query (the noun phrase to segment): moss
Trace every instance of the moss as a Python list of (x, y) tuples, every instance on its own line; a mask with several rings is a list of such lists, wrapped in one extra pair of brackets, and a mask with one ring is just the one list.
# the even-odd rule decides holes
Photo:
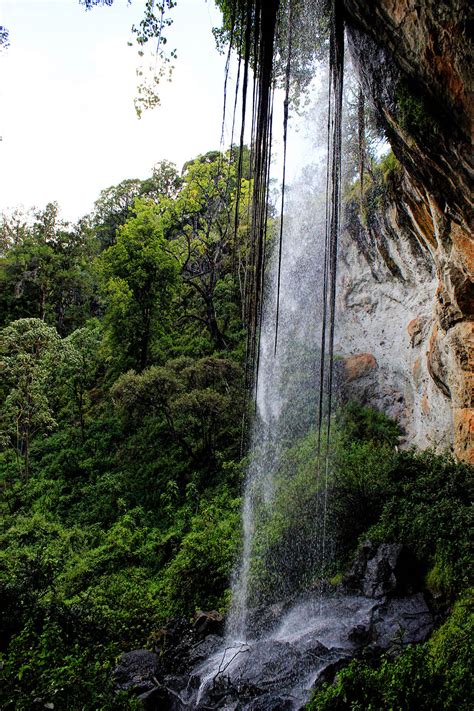
[(343, 582), (342, 581), (344, 576), (343, 572), (339, 572), (330, 578), (328, 582), (332, 586), (336, 586)]
[(396, 90), (397, 110), (397, 116), (399, 124), (403, 130), (415, 137), (427, 138), (431, 136), (436, 136), (440, 131), (440, 125), (438, 120), (434, 116), (429, 102), (427, 98), (421, 94), (416, 94), (406, 81), (400, 81)]
[(426, 588), (434, 595), (441, 595), (447, 598), (451, 597), (453, 593), (453, 585), (452, 587), (453, 573), (452, 566), (438, 555), (436, 555), (434, 564), (428, 572), (426, 576)]
[(401, 164), (394, 155), (393, 151), (389, 151), (386, 155), (384, 155), (376, 165), (375, 169), (379, 177), (385, 184), (395, 175), (401, 171)]
[(362, 226), (366, 227), (371, 213), (380, 209), (383, 205), (384, 196), (391, 188), (392, 183), (396, 176), (400, 174), (402, 166), (395, 156), (392, 150), (388, 153), (372, 164), (370, 173), (368, 172), (364, 173), (364, 182), (361, 196), (360, 180), (358, 179), (351, 184), (346, 191), (345, 198), (346, 202), (352, 201), (356, 201), (360, 203), (360, 210), (359, 215)]

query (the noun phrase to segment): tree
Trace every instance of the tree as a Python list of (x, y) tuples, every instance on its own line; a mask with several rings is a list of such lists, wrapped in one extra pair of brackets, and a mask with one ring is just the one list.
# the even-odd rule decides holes
[(63, 356), (60, 368), (60, 374), (63, 381), (66, 394), (65, 400), (67, 408), (72, 411), (73, 417), (79, 425), (82, 441), (85, 441), (85, 414), (90, 403), (89, 392), (95, 384), (100, 364), (99, 351), (102, 340), (102, 331), (98, 322), (91, 319), (86, 326), (73, 332), (63, 342)]
[(2, 358), (2, 367), (6, 390), (6, 394), (1, 409), (0, 437), (3, 445), (14, 450), (22, 481), (28, 481), (30, 466), (30, 445), (33, 437), (51, 431), (56, 425), (49, 399), (50, 383), (56, 357), (60, 350), (60, 339), (56, 330), (39, 319), (26, 318), (15, 321), (0, 332), (0, 351)]
[(100, 195), (95, 204), (90, 220), (99, 242), (100, 250), (115, 244), (117, 230), (126, 223), (129, 218), (133, 216), (134, 203), (137, 198), (147, 198), (155, 202), (167, 197), (171, 198), (175, 197), (180, 186), (181, 180), (175, 165), (167, 160), (163, 160), (154, 165), (152, 177), (144, 180), (134, 179), (127, 179), (116, 185), (101, 191)]
[(215, 470), (217, 461), (239, 457), (239, 435), (244, 401), (242, 368), (230, 359), (210, 356), (195, 360), (184, 357), (168, 361), (165, 366), (153, 366), (138, 374), (133, 371), (123, 374), (113, 386), (111, 392), (114, 403), (129, 423), (129, 429), (146, 432), (148, 423), (155, 424), (153, 446), (162, 451), (176, 445), (181, 452), (175, 460), (174, 471), (178, 469), (179, 462), (188, 461), (187, 471), (200, 470), (207, 472)]
[[(175, 202), (174, 210), (175, 220), (172, 231), (180, 246), (182, 257), (182, 277), (188, 289), (186, 299), (192, 305), (187, 310), (187, 317), (203, 324), (209, 333), (213, 346), (219, 350), (227, 349), (229, 344), (226, 332), (233, 315), (228, 312), (219, 317), (219, 290), (224, 289), (228, 302), (233, 301), (237, 306), (237, 315), (241, 315), (238, 302), (243, 300), (243, 294), (236, 285), (245, 282), (246, 266), (241, 259), (246, 250), (245, 242), (248, 237), (248, 230), (235, 230), (235, 212), (237, 208), (238, 164), (238, 155), (234, 150), (225, 154), (211, 152), (185, 164), (182, 188)], [(243, 179), (240, 197), (239, 213), (248, 212), (248, 181)], [(235, 298), (228, 300), (229, 287), (235, 291)], [(194, 299), (189, 297), (189, 292), (194, 293)]]
[(50, 203), (44, 210), (35, 212), (33, 220), (14, 214), (10, 219), (4, 218), (1, 230), (4, 252), (1, 262), (0, 281), (3, 288), (1, 300), (4, 323), (23, 316), (36, 317), (55, 325), (59, 333), (63, 335), (80, 325), (85, 316), (89, 315), (93, 302), (94, 287), (90, 267), (92, 247), (86, 235), (79, 229), (73, 229), (59, 219), (59, 210), (56, 203)]
[(134, 208), (135, 216), (128, 220), (119, 230), (116, 244), (105, 250), (101, 255), (98, 262), (106, 303), (105, 321), (111, 346), (114, 352), (119, 354), (120, 367), (125, 369), (132, 367), (140, 371), (149, 364), (151, 344), (159, 333), (164, 334), (169, 326), (170, 307), (177, 287), (179, 264), (171, 246), (164, 236), (162, 219), (159, 209), (150, 201), (136, 200)]

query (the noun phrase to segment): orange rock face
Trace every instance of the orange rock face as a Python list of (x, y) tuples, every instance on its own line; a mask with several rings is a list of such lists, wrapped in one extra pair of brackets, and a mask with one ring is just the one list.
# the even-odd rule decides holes
[(455, 438), (454, 451), (456, 456), (459, 460), (474, 464), (474, 408), (454, 409), (454, 418)]
[(344, 360), (344, 374), (347, 381), (352, 381), (364, 377), (377, 368), (377, 362), (374, 356), (369, 353), (354, 354), (356, 355), (347, 356)]
[[(472, 232), (472, 115), (474, 88), (473, 76), (469, 56), (473, 48), (466, 30), (472, 5), (465, 0), (455, 0), (441, 4), (435, 0), (419, 3), (412, 0), (378, 0), (368, 3), (357, 0), (344, 0), (350, 45), (365, 93), (374, 105), (385, 128), (395, 156), (401, 165), (401, 178), (390, 198), (392, 205), (384, 207), (386, 213), (395, 211), (399, 228), (392, 237), (395, 243), (403, 231), (429, 256), (437, 279), (437, 290), (433, 305), (432, 319), (426, 330), (422, 330), (415, 317), (407, 326), (412, 347), (423, 346), (429, 374), (439, 391), (450, 402), (453, 422), (452, 441), (457, 458), (473, 462), (474, 352), (474, 240)], [(425, 417), (435, 409), (431, 400), (433, 391), (428, 388), (420, 410)], [(413, 271), (416, 278), (417, 264), (413, 262)], [(381, 252), (374, 260), (385, 258)]]
[(411, 346), (414, 347), (420, 344), (422, 340), (423, 329), (426, 322), (420, 317), (416, 317), (409, 322), (407, 327), (407, 331), (411, 342)]

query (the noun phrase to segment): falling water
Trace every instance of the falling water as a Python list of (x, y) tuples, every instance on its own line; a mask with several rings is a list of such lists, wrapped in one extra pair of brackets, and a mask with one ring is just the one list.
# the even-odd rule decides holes
[[(258, 631), (248, 629), (249, 608), (256, 608), (290, 594), (308, 582), (316, 569), (320, 550), (309, 541), (317, 541), (321, 522), (315, 515), (315, 509), (321, 508), (321, 492), (305, 491), (310, 500), (296, 499), (305, 492), (293, 491), (293, 504), (300, 507), (299, 512), (288, 510), (288, 473), (285, 466), (285, 454), (317, 424), (323, 276), (325, 230), (324, 197), (325, 174), (320, 166), (308, 165), (298, 181), (287, 187), (287, 212), (285, 216), (281, 262), (278, 348), (275, 353), (274, 344), (277, 313), (278, 250), (274, 249), (268, 264), (260, 342), (259, 369), (256, 394), (256, 410), (253, 427), (243, 509), (244, 546), (241, 563), (235, 577), (229, 631), (233, 636), (242, 639)], [(271, 539), (288, 524), (289, 528), (284, 537), (284, 542), (272, 546)], [(286, 514), (286, 521), (277, 520)]]
[[(277, 242), (268, 264), (264, 294), (256, 382), (256, 406), (243, 508), (243, 553), (233, 584), (233, 601), (228, 627), (230, 636), (246, 640), (259, 634), (257, 616), (252, 611), (315, 585), (323, 575), (329, 552), (327, 524), (328, 452), (330, 435), (337, 251), (340, 212), (341, 114), (343, 67), (343, 24), (337, 12), (333, 11), (329, 63), (329, 95), (319, 108), (327, 113), (327, 133), (321, 133), (319, 146), (309, 154), (325, 156), (319, 165), (303, 165), (299, 179), (281, 188), (287, 199)], [(288, 461), (299, 456), (298, 449), (314, 446), (313, 471), (296, 472)], [(286, 170), (288, 92), (285, 100), (283, 176)]]
[[(282, 230), (276, 226), (266, 245), (266, 266), (259, 331), (254, 415), (243, 507), (243, 552), (233, 580), (232, 603), (224, 646), (214, 653), (196, 670), (197, 692), (190, 692), (194, 708), (226, 708), (226, 699), (239, 697), (239, 709), (256, 693), (268, 697), (272, 708), (301, 708), (317, 676), (326, 665), (344, 657), (352, 645), (346, 633), (352, 624), (365, 617), (373, 603), (356, 599), (335, 600), (321, 596), (323, 580), (331, 552), (327, 512), (335, 303), (335, 287), (340, 205), (341, 124), (343, 30), (337, 0), (331, 0), (332, 14), (329, 68), (319, 70), (329, 78), (329, 95), (322, 96), (316, 112), (325, 127), (314, 146), (314, 110), (306, 127), (303, 119), (284, 128), (284, 156), (291, 161), (291, 148), (300, 144), (299, 174), (284, 187)], [(311, 147), (300, 136), (313, 132)]]

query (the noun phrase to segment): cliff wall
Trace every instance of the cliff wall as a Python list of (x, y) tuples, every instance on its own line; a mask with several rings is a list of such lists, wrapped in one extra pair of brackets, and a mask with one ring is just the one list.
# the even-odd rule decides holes
[[(347, 309), (339, 324), (339, 350), (350, 356), (345, 363), (351, 385), (368, 401), (397, 417), (405, 428), (407, 443), (443, 448), (452, 443), (457, 458), (474, 463), (474, 243), (472, 235), (472, 156), (471, 125), (473, 93), (469, 29), (472, 12), (464, 0), (444, 2), (401, 0), (344, 0), (349, 48), (365, 94), (379, 116), (399, 165), (382, 178), (386, 189), (370, 196), (363, 210), (355, 201), (348, 204), (342, 243), (339, 298)], [(366, 354), (365, 368), (354, 378), (354, 355)]]

